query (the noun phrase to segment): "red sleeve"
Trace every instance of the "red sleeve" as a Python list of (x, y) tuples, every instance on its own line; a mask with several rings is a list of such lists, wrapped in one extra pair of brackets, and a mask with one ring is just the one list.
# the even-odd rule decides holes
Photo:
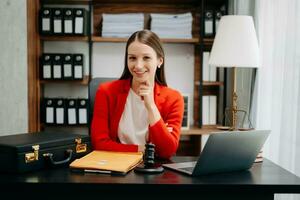
[(99, 87), (96, 94), (94, 107), (93, 118), (91, 128), (91, 138), (94, 151), (95, 150), (119, 151), (124, 152), (138, 152), (138, 146), (134, 145), (122, 144), (116, 141), (117, 139), (113, 139), (111, 129), (112, 131), (111, 125), (111, 121), (114, 121), (110, 117), (110, 113), (115, 113), (114, 109), (115, 107), (113, 106), (114, 102), (110, 102), (109, 96), (113, 94), (105, 83)]
[[(172, 101), (168, 101), (165, 106), (168, 113), (167, 114), (165, 119), (161, 119), (153, 125), (154, 126), (149, 127), (149, 141), (155, 144), (155, 151), (158, 157), (168, 159), (176, 153), (178, 147), (181, 127), (184, 109), (184, 103), (183, 98), (178, 92), (177, 95), (172, 94)], [(167, 127), (171, 128), (172, 130), (170, 133)]]

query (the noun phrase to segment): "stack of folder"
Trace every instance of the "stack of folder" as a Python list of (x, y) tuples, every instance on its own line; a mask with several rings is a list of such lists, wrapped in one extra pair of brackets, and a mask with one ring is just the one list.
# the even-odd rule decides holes
[(121, 38), (125, 37), (126, 38), (130, 36), (133, 32), (144, 29), (144, 14), (140, 13), (135, 13), (133, 14), (104, 14), (102, 15), (103, 19), (102, 26), (102, 37), (117, 37)]
[(184, 39), (188, 39), (192, 38), (192, 24), (193, 18), (191, 13), (184, 13), (182, 14), (150, 14), (151, 18), (151, 30), (157, 34), (160, 38), (173, 38)]
[(143, 161), (143, 154), (140, 152), (122, 152), (100, 151), (94, 151), (79, 159), (77, 159), (70, 164), (70, 168), (74, 171), (85, 172), (92, 172), (99, 173), (114, 174), (112, 173), (121, 174), (125, 174), (127, 173)]

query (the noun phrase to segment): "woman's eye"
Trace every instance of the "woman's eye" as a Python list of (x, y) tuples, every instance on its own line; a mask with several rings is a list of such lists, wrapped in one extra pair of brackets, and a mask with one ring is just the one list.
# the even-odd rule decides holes
[(129, 57), (129, 60), (134, 60), (136, 58), (134, 57)]
[(150, 57), (146, 56), (145, 58), (144, 56), (144, 60), (147, 60), (152, 59)]

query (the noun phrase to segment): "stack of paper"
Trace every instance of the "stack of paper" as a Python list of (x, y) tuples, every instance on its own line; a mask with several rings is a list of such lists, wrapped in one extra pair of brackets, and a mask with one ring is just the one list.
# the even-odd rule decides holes
[(214, 125), (216, 124), (217, 114), (217, 96), (202, 96), (202, 124), (205, 125)]
[(217, 77), (217, 70), (216, 66), (210, 65), (208, 63), (210, 55), (210, 52), (206, 51), (204, 51), (203, 54), (202, 68), (203, 76), (203, 81), (216, 81)]
[(128, 172), (140, 163), (141, 163), (143, 158), (143, 154), (140, 152), (122, 152), (100, 151), (92, 151), (92, 152), (83, 157), (79, 159), (77, 159), (70, 164), (70, 168), (73, 169), (81, 170), (84, 172), (91, 172), (108, 173), (112, 173), (116, 172), (120, 173), (125, 174)]
[(144, 14), (140, 13), (136, 13), (134, 14), (104, 14), (102, 15), (103, 19), (102, 26), (102, 37), (128, 37), (134, 32), (144, 29)]
[(160, 38), (179, 38), (188, 39), (192, 38), (192, 24), (193, 18), (191, 13), (186, 13), (182, 14), (150, 14), (151, 18), (151, 30), (157, 34)]

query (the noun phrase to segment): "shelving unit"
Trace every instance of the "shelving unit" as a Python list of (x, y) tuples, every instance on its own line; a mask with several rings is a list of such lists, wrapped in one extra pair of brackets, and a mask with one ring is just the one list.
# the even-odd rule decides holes
[[(162, 39), (162, 43), (179, 44), (188, 44), (193, 46), (194, 50), (194, 78), (193, 86), (194, 96), (192, 97), (194, 104), (194, 108), (193, 119), (194, 123), (190, 129), (182, 131), (182, 136), (190, 137), (187, 148), (192, 147), (195, 151), (190, 155), (197, 155), (201, 140), (201, 135), (219, 131), (216, 127), (218, 125), (210, 126), (205, 126), (201, 127), (202, 123), (201, 119), (202, 111), (202, 95), (212, 94), (219, 95), (221, 87), (225, 87), (225, 82), (221, 81), (208, 82), (202, 81), (202, 51), (210, 49), (213, 43), (213, 38), (207, 38), (203, 37), (203, 32), (204, 10), (207, 7), (211, 8), (217, 5), (224, 3), (228, 4), (227, 0), (215, 0), (211, 1), (205, 0), (150, 0), (59, 0), (37, 0), (36, 3), (29, 3), (30, 19), (34, 28), (32, 36), (36, 41), (29, 45), (33, 54), (29, 62), (30, 71), (29, 77), (33, 78), (29, 83), (29, 87), (36, 86), (36, 90), (31, 92), (28, 102), (34, 102), (33, 106), (29, 107), (29, 113), (35, 113), (33, 117), (29, 119), (30, 129), (28, 130), (35, 131), (41, 130), (42, 126), (39, 115), (40, 111), (39, 105), (44, 85), (49, 83), (70, 84), (87, 86), (92, 76), (93, 70), (91, 64), (91, 57), (93, 53), (93, 43), (126, 43), (127, 38), (111, 38), (101, 37), (101, 29), (102, 13), (144, 13), (145, 19), (145, 28), (150, 28), (149, 17), (149, 13), (180, 13), (191, 12), (193, 16), (192, 39), (176, 39), (170, 38), (166, 39)], [(85, 42), (89, 43), (89, 71), (90, 75), (84, 77), (83, 81), (49, 81), (39, 80), (36, 76), (39, 72), (38, 59), (41, 54), (43, 42), (61, 41), (72, 42), (74, 41)], [(40, 36), (37, 29), (38, 25), (38, 11), (42, 4), (49, 4), (84, 5), (89, 6), (91, 12), (89, 22), (90, 20), (91, 33), (86, 36)], [(183, 148), (181, 152), (180, 155), (185, 153)]]
[[(171, 39), (162, 39), (160, 40), (164, 43), (184, 43), (199, 44), (200, 40), (199, 38), (185, 39), (175, 39), (169, 38)], [(92, 42), (118, 42), (123, 43), (127, 42), (127, 38), (111, 38), (105, 37), (93, 36), (92, 38)]]
[(85, 75), (82, 80), (40, 80), (40, 84), (55, 83), (63, 83), (61, 84), (67, 83), (80, 85), (84, 85), (86, 86), (88, 85), (90, 80), (90, 76), (89, 75)]

